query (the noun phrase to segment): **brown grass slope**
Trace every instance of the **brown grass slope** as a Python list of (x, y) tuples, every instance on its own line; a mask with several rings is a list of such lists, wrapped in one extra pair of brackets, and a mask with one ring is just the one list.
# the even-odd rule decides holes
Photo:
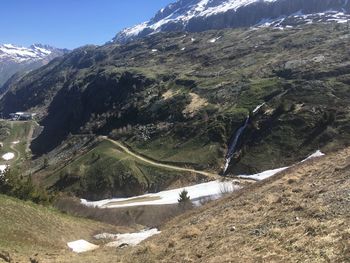
[(343, 150), (325, 157), (300, 164), (264, 182), (253, 185), (225, 199), (214, 203), (174, 220), (163, 230), (162, 234), (151, 239), (142, 245), (132, 250), (123, 250), (119, 262), (255, 262), (350, 262), (350, 148)]
[(2, 195), (0, 195), (0, 262), (2, 262), (2, 256), (9, 254), (14, 262), (29, 262), (29, 258), (40, 258), (39, 262), (59, 262), (57, 258), (61, 257), (63, 254), (65, 258), (70, 258), (75, 255), (67, 248), (67, 242), (78, 240), (80, 239), (93, 240), (93, 235), (104, 231), (111, 232), (125, 231), (130, 229), (122, 228), (117, 228), (113, 226), (92, 221), (80, 218), (73, 217), (60, 213), (53, 209), (22, 201)]

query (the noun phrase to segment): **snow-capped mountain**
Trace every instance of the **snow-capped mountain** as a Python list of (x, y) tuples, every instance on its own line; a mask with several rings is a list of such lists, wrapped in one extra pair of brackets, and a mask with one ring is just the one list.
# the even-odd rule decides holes
[[(288, 21), (295, 23), (295, 19), (290, 20), (287, 18), (297, 16), (298, 24), (305, 18), (308, 23), (315, 21), (332, 22), (342, 22), (349, 19), (350, 4), (350, 0), (179, 0), (160, 10), (150, 21), (125, 29), (117, 34), (113, 41), (121, 43), (125, 42), (154, 33), (165, 31), (180, 31), (197, 32), (212, 29), (216, 29), (242, 27), (247, 27), (269, 23), (275, 26), (277, 21), (278, 26), (287, 26)], [(317, 17), (309, 17), (313, 14), (318, 14)]]
[(13, 75), (16, 73), (20, 73), (32, 70), (44, 65), (51, 61), (54, 57), (60, 56), (68, 52), (67, 50), (63, 49), (57, 49), (46, 45), (36, 44), (32, 45), (29, 47), (23, 47), (15, 46), (11, 44), (4, 44), (0, 46), (0, 87)]

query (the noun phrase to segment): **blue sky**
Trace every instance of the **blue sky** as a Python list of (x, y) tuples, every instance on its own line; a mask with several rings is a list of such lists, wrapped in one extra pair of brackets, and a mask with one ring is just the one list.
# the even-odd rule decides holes
[(9, 43), (19, 45), (28, 46), (34, 43), (48, 44), (62, 48), (75, 48), (87, 44), (102, 44), (110, 40), (120, 30), (126, 27), (149, 20), (159, 9), (176, 0), (2, 0), (0, 12), (0, 43)]

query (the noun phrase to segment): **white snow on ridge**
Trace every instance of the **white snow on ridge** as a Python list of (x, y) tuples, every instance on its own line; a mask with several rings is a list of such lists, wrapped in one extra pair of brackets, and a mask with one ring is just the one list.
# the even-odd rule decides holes
[(145, 22), (140, 24), (139, 24), (133, 27), (128, 28), (123, 30), (123, 33), (129, 36), (137, 35), (141, 32), (146, 28), (147, 28), (148, 24), (149, 23)]
[[(227, 1), (220, 5), (213, 7), (206, 8), (206, 9), (198, 14), (198, 16), (208, 16), (226, 12), (230, 10), (234, 10), (235, 11), (239, 8), (258, 2), (274, 2), (278, 0), (232, 0), (227, 0)], [(205, 1), (207, 0), (203, 0)]]
[(94, 236), (97, 240), (104, 239), (116, 240), (106, 244), (107, 247), (118, 247), (122, 245), (126, 244), (130, 246), (135, 246), (150, 237), (162, 233), (155, 228), (153, 229), (147, 230), (143, 230), (139, 232), (134, 233), (116, 234), (111, 234), (105, 233)]
[(11, 60), (18, 63), (18, 62), (21, 63), (29, 61), (33, 61), (44, 59), (44, 58), (52, 53), (52, 51), (34, 45), (29, 48), (23, 47), (15, 46), (11, 44), (3, 44), (5, 45), (0, 45), (0, 59), (4, 59)]
[(226, 12), (231, 10), (235, 11), (241, 7), (249, 5), (258, 2), (266, 2), (268, 3), (278, 1), (276, 0), (227, 0), (222, 3), (215, 6), (210, 6), (212, 1), (208, 0), (202, 0), (194, 4), (189, 6), (187, 10), (182, 13), (179, 12), (179, 10), (176, 10), (172, 13), (166, 17), (152, 24), (151, 22), (145, 22), (136, 26), (124, 29), (121, 33), (127, 36), (136, 36), (141, 32), (148, 27), (157, 32), (159, 31), (162, 26), (168, 23), (173, 22), (181, 22), (187, 24), (189, 20), (195, 17), (206, 17)]
[(299, 11), (290, 15), (286, 16), (282, 16), (275, 18), (265, 18), (252, 27), (254, 28), (273, 27), (279, 29), (289, 28), (294, 26), (288, 25), (288, 21), (285, 26), (283, 24), (287, 21), (293, 18), (295, 23), (301, 22), (301, 24), (311, 24), (315, 22), (332, 23), (330, 22), (340, 23), (338, 24), (346, 23), (350, 21), (350, 15), (346, 13), (330, 10), (318, 13), (304, 14), (303, 12)]
[(77, 253), (81, 253), (91, 251), (96, 249), (100, 247), (96, 245), (95, 245), (84, 240), (78, 240), (76, 241), (75, 241), (67, 243), (67, 245), (73, 252)]
[(234, 185), (232, 181), (223, 182), (217, 181), (213, 181), (207, 183), (199, 184), (192, 186), (169, 190), (153, 194), (145, 194), (145, 195), (128, 198), (122, 198), (110, 199), (99, 201), (92, 202), (82, 199), (81, 202), (82, 204), (90, 207), (109, 208), (116, 208), (137, 206), (158, 205), (174, 204), (178, 203), (179, 194), (185, 189), (193, 202), (201, 198), (206, 197), (211, 197), (211, 199), (215, 199), (220, 198), (223, 192), (232, 192), (240, 189), (240, 186)]

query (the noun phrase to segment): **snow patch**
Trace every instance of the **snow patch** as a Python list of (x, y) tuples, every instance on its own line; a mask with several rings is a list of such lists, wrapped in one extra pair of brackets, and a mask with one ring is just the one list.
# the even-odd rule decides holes
[(7, 153), (2, 156), (2, 160), (3, 159), (7, 161), (12, 160), (15, 156), (15, 154), (10, 152), (8, 153)]
[(19, 141), (15, 141), (11, 143), (15, 145), (21, 142)]
[[(255, 180), (257, 181), (261, 181), (271, 177), (291, 167), (283, 167), (281, 168), (274, 169), (272, 170), (268, 170), (257, 174), (251, 175), (239, 175), (238, 178)], [(325, 155), (324, 153), (323, 153), (319, 150), (316, 151), (316, 152), (312, 154), (308, 157), (300, 162), (301, 163), (311, 159), (321, 157)]]
[(317, 150), (317, 151), (302, 161), (300, 162), (304, 162), (311, 159), (321, 157), (325, 155), (324, 153), (323, 153), (319, 150)]
[(221, 37), (217, 37), (212, 39), (211, 40), (210, 38), (209, 43), (214, 43), (218, 41), (220, 38), (221, 40)]
[(116, 234), (111, 234), (105, 233), (97, 235), (94, 237), (99, 240), (102, 239), (116, 240), (106, 244), (107, 247), (118, 247), (122, 245), (126, 244), (130, 246), (135, 246), (150, 237), (162, 233), (155, 228), (153, 229), (147, 230), (143, 230), (139, 232), (134, 233)]
[(254, 114), (259, 111), (261, 107), (263, 107), (266, 103), (265, 102), (261, 104), (256, 107), (253, 111)]
[(8, 165), (0, 165), (0, 174), (3, 174), (4, 172), (8, 167)]
[(96, 245), (95, 245), (84, 240), (78, 240), (76, 241), (75, 241), (67, 243), (68, 247), (74, 252), (77, 253), (81, 253), (91, 251), (96, 249), (100, 247)]
[(138, 206), (159, 205), (174, 204), (178, 203), (179, 194), (184, 190), (186, 190), (192, 201), (195, 202), (199, 200), (200, 198), (209, 197), (212, 199), (217, 199), (221, 197), (223, 192), (232, 192), (241, 189), (241, 187), (233, 183), (233, 181), (228, 181), (222, 182), (218, 180), (210, 182), (171, 190), (159, 192), (160, 193), (149, 194), (128, 198), (120, 198), (110, 199), (92, 202), (81, 198), (81, 203), (86, 206), (92, 207), (105, 208), (114, 208), (129, 207)]
[(273, 176), (278, 173), (283, 171), (289, 168), (290, 167), (284, 167), (282, 168), (281, 168), (270, 170), (265, 171), (257, 174), (251, 175), (240, 175), (237, 177), (244, 179), (249, 179), (259, 181), (261, 181)]

